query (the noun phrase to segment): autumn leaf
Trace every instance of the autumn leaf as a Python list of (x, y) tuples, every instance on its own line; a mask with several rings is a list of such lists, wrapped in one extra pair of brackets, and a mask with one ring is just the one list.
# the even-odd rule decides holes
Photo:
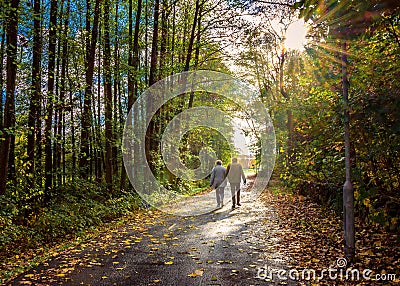
[(193, 273), (188, 274), (188, 276), (194, 278), (192, 277), (202, 276), (204, 271), (204, 268), (198, 268), (200, 269), (196, 269)]

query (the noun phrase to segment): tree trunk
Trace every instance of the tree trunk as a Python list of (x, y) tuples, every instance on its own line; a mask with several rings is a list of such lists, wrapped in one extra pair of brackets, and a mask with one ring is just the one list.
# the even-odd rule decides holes
[(160, 58), (159, 65), (158, 80), (161, 80), (164, 76), (165, 63), (167, 44), (167, 19), (169, 15), (169, 13), (167, 10), (167, 6), (166, 1), (164, 1), (162, 6), (161, 17), (161, 29), (160, 50)]
[[(4, 59), (5, 46), (5, 38), (6, 36), (5, 31), (6, 27), (4, 19), (2, 22), (2, 28), (3, 32), (1, 36), (0, 53), (0, 58), (3, 59)], [(3, 123), (4, 119), (3, 107), (4, 103), (3, 102), (3, 96), (0, 96), (0, 131), (3, 131)], [(4, 70), (3, 60), (1, 60), (0, 63), (0, 90), (3, 90), (3, 86), (4, 82), (3, 77), (3, 68)]]
[(154, 8), (153, 27), (153, 28), (152, 48), (151, 53), (150, 72), (149, 79), (149, 86), (150, 86), (155, 83), (156, 79), (157, 67), (158, 55), (158, 51), (157, 47), (158, 43), (158, 38), (159, 30), (158, 32), (159, 20), (159, 8), (160, 0), (155, 0)]
[(114, 69), (113, 67), (114, 75), (114, 79), (113, 84), (114, 82), (113, 95), (113, 136), (112, 159), (112, 165), (113, 175), (117, 176), (119, 171), (118, 164), (118, 157), (119, 149), (117, 143), (120, 139), (121, 127), (118, 123), (119, 116), (118, 115), (119, 109), (118, 98), (120, 82), (120, 68), (119, 64), (120, 60), (119, 43), (119, 35), (118, 31), (119, 25), (119, 21), (118, 17), (119, 13), (119, 4), (117, 1), (115, 11), (115, 18), (114, 22), (115, 26), (115, 30), (114, 53)]
[[(197, 32), (196, 41), (197, 43), (195, 51), (195, 68), (196, 70), (198, 65), (199, 59), (200, 49), (201, 29), (201, 6), (197, 7), (196, 5), (196, 9), (198, 9), (197, 24)], [(192, 108), (193, 103), (194, 99), (194, 92), (193, 90), (190, 94), (188, 106), (188, 108)], [(189, 68), (189, 66), (190, 58), (188, 63), (187, 61), (187, 68)], [(196, 17), (196, 12), (195, 14), (195, 19)], [(195, 28), (195, 25), (192, 27)], [(196, 4), (197, 6), (197, 2), (196, 0)], [(192, 32), (194, 31), (192, 28)]]
[(65, 117), (65, 113), (64, 109), (65, 105), (66, 87), (66, 75), (68, 63), (68, 40), (69, 20), (70, 4), (70, 0), (68, 0), (66, 9), (65, 14), (65, 18), (63, 30), (64, 31), (63, 40), (61, 60), (60, 92), (58, 106), (59, 106), (58, 111), (57, 137), (57, 156), (56, 160), (57, 164), (57, 171), (58, 183), (62, 185), (63, 177), (63, 169), (61, 166), (63, 155), (65, 151), (65, 145), (63, 144), (64, 138), (63, 134)]
[[(60, 149), (59, 139), (60, 139), (58, 131), (58, 127), (60, 123), (60, 94), (59, 90), (60, 84), (60, 70), (61, 48), (60, 39), (57, 48), (55, 72), (55, 77), (56, 79), (55, 83), (54, 104), (53, 134), (54, 138), (53, 143), (53, 160), (52, 165), (53, 163), (52, 172), (53, 172), (52, 183), (53, 187), (57, 187), (59, 184), (58, 180), (59, 168), (59, 147)], [(60, 15), (63, 15), (62, 6), (60, 9)]]
[(58, 0), (52, 0), (50, 10), (49, 38), (49, 42), (48, 55), (49, 58), (48, 63), (48, 80), (47, 105), (45, 125), (45, 191), (44, 198), (46, 204), (50, 199), (51, 193), (53, 172), (52, 145), (52, 136), (51, 132), (52, 128), (53, 112), (54, 89), (55, 85), (55, 67), (56, 45), (57, 20)]
[(197, 22), (197, 18), (199, 13), (200, 5), (200, 0), (196, 0), (195, 11), (194, 17), (192, 25), (191, 32), (189, 40), (188, 50), (187, 51), (185, 64), (184, 71), (189, 71), (191, 58), (192, 57), (193, 43), (194, 45), (195, 34)]
[[(158, 57), (158, 38), (159, 30), (158, 32), (159, 20), (159, 6), (160, 2), (159, 0), (155, 0), (154, 14), (153, 21), (153, 32), (152, 45), (150, 66), (149, 77), (149, 87), (156, 82), (157, 67)], [(158, 142), (157, 142), (155, 130), (155, 120), (154, 122), (155, 117), (153, 117), (149, 124), (146, 134), (146, 138), (148, 142), (145, 144), (146, 152), (146, 158), (151, 170), (155, 171), (155, 164), (154, 159), (152, 155), (152, 152), (156, 151)], [(148, 100), (146, 102), (147, 106), (147, 110), (152, 110), (152, 101)]]
[[(81, 142), (81, 147), (79, 164), (81, 177), (86, 178), (89, 174), (90, 169), (89, 168), (90, 137), (92, 122), (92, 103), (93, 91), (92, 91), (96, 47), (98, 32), (98, 26), (100, 10), (100, 0), (96, 0), (95, 4), (92, 30), (90, 32), (90, 13), (87, 13), (86, 24), (86, 30), (88, 34), (92, 34), (90, 38), (88, 35), (86, 42), (86, 68), (85, 83), (86, 81), (83, 109), (82, 119)], [(87, 9), (90, 10), (90, 0), (87, 0)]]
[(349, 103), (348, 96), (350, 84), (348, 80), (347, 69), (348, 64), (347, 57), (347, 44), (345, 41), (342, 45), (342, 79), (343, 91), (344, 113), (344, 130), (345, 152), (345, 158), (346, 180), (343, 189), (343, 203), (344, 237), (344, 253), (346, 258), (350, 261), (354, 261), (355, 251), (355, 235), (354, 212), (354, 192), (351, 180), (351, 157), (350, 124)]
[(173, 10), (172, 25), (172, 29), (171, 46), (171, 70), (170, 75), (172, 75), (174, 74), (174, 70), (175, 52), (175, 46), (176, 28), (176, 8), (174, 4), (172, 8)]
[(105, 152), (105, 159), (106, 181), (108, 191), (112, 193), (113, 188), (112, 155), (112, 146), (113, 140), (112, 119), (113, 121), (112, 115), (113, 111), (112, 104), (112, 94), (111, 71), (111, 63), (110, 65), (111, 53), (110, 44), (109, 9), (110, 1), (106, 0), (104, 7), (104, 60), (103, 58), (104, 66), (104, 82), (105, 104), (105, 137), (106, 141)]
[[(96, 156), (95, 160), (95, 164), (96, 180), (101, 183), (102, 179), (104, 166), (103, 165), (103, 156), (101, 132), (101, 84), (102, 80), (101, 79), (102, 75), (101, 70), (101, 65), (98, 66), (97, 85), (97, 111), (94, 106), (93, 110), (95, 126), (95, 132), (94, 134), (96, 150), (95, 152)], [(98, 62), (101, 63), (101, 54), (99, 51), (98, 56)], [(99, 39), (101, 39), (101, 30), (99, 33)]]
[[(148, 48), (147, 50), (148, 42), (148, 33), (146, 32), (144, 34), (144, 46), (146, 47), (144, 50), (145, 54), (144, 58), (145, 74), (145, 81), (147, 84), (149, 80), (148, 67)], [(149, 4), (147, 0), (145, 3), (145, 31), (149, 31), (148, 30), (149, 26), (149, 18), (148, 20), (149, 14), (148, 16)]]
[[(293, 161), (293, 134), (294, 130), (293, 119), (293, 115), (290, 105), (287, 111), (287, 130), (288, 134), (287, 143), (287, 160), (286, 162), (290, 172)], [(279, 65), (279, 89), (282, 96), (286, 99), (288, 105), (290, 99), (289, 95), (285, 89), (284, 86), (284, 65), (286, 58), (286, 52), (283, 47), (281, 54)]]
[(40, 19), (41, 9), (41, 0), (34, 0), (34, 16), (33, 47), (32, 70), (32, 80), (31, 95), (28, 119), (27, 151), (28, 159), (29, 163), (27, 172), (28, 174), (28, 183), (30, 188), (33, 188), (35, 183), (35, 164), (36, 130), (36, 121), (38, 109), (38, 105), (40, 105), (41, 81), (41, 52), (42, 47), (41, 40), (41, 23)]
[[(131, 41), (129, 41), (129, 54), (128, 63), (130, 67), (129, 71), (128, 82), (128, 101), (127, 112), (129, 113), (139, 93), (138, 90), (138, 82), (139, 60), (139, 40), (140, 22), (142, 10), (142, 0), (138, 0), (137, 4), (137, 8), (135, 22), (135, 28), (133, 33), (133, 25), (132, 27), (133, 19), (133, 11), (132, 0), (131, 0), (129, 4), (129, 39), (133, 39), (133, 46)], [(126, 171), (124, 164), (121, 171), (121, 182), (120, 187), (122, 191), (125, 187)], [(135, 154), (134, 158), (138, 159), (137, 158), (138, 150), (134, 149)], [(133, 169), (133, 172), (135, 172), (135, 165), (128, 169)], [(134, 116), (137, 116), (137, 109), (133, 113)], [(131, 72), (134, 71), (134, 74)], [(128, 117), (128, 121), (130, 120)]]
[(71, 176), (71, 180), (74, 181), (75, 180), (76, 168), (76, 152), (75, 133), (74, 114), (74, 104), (72, 95), (72, 91), (70, 91), (69, 94), (69, 102), (71, 110), (70, 111), (70, 118), (71, 138), (71, 151), (72, 149), (71, 155), (72, 165)]
[[(134, 79), (133, 56), (133, 48), (132, 44), (133, 32), (133, 1), (129, 0), (128, 15), (128, 67), (129, 65), (128, 74), (128, 100), (127, 113), (129, 114), (131, 108), (133, 104), (134, 84)], [(120, 190), (124, 190), (126, 182), (126, 175), (127, 177), (125, 166), (123, 160), (122, 165), (120, 183)], [(138, 4), (139, 7), (139, 1)], [(124, 152), (124, 150), (121, 151)]]
[(10, 9), (8, 10), (7, 21), (7, 59), (6, 66), (7, 70), (6, 97), (4, 112), (4, 121), (3, 130), (10, 132), (3, 132), (1, 139), (0, 157), (0, 161), (2, 168), (0, 168), (0, 194), (4, 195), (6, 192), (7, 172), (9, 163), (9, 153), (15, 125), (15, 99), (14, 95), (16, 82), (17, 62), (17, 43), (18, 29), (19, 7), (19, 0), (10, 0)]

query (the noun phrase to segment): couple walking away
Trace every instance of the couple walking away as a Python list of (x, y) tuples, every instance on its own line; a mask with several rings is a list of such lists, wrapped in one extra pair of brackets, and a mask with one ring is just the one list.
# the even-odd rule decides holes
[(233, 158), (231, 164), (226, 168), (222, 166), (222, 160), (216, 160), (216, 165), (213, 169), (211, 175), (210, 182), (210, 186), (214, 187), (216, 191), (217, 207), (219, 208), (223, 206), (224, 194), (224, 189), (227, 184), (227, 177), (231, 187), (232, 205), (233, 210), (236, 206), (241, 206), (240, 201), (240, 184), (242, 179), (244, 184), (246, 183), (246, 178), (244, 174), (242, 166), (237, 162), (237, 158)]

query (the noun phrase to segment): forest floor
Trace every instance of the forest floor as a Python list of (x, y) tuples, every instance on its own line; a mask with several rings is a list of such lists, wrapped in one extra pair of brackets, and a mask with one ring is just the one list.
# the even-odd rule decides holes
[[(177, 217), (157, 211), (140, 211), (122, 226), (117, 225), (100, 233), (96, 237), (68, 249), (36, 267), (7, 282), (6, 285), (182, 285), (354, 285), (398, 285), (400, 276), (399, 269), (400, 261), (398, 237), (372, 228), (365, 228), (357, 234), (357, 258), (352, 268), (360, 272), (360, 279), (344, 282), (346, 269), (342, 267), (343, 247), (340, 217), (327, 209), (323, 209), (301, 196), (286, 192), (280, 187), (273, 185), (256, 200), (250, 200), (249, 191), (242, 190), (242, 206), (232, 210), (230, 202), (225, 198), (225, 207), (203, 215), (187, 217)], [(324, 273), (323, 278), (312, 280), (308, 275), (313, 275), (310, 271), (303, 273), (304, 269), (315, 270), (317, 277)], [(336, 279), (331, 279), (326, 272), (321, 272), (329, 268), (336, 269)], [(370, 280), (364, 279), (362, 275), (364, 269), (371, 269)], [(385, 281), (376, 281), (376, 274), (385, 274)], [(388, 274), (397, 274), (394, 278)]]

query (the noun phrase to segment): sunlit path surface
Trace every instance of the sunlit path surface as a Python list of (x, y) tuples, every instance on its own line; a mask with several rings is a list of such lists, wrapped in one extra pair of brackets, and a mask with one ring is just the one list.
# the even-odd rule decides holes
[[(242, 206), (231, 211), (227, 194), (231, 191), (227, 188), (224, 208), (200, 216), (180, 217), (151, 213), (141, 226), (134, 223), (126, 225), (113, 232), (74, 249), (25, 274), (10, 285), (32, 284), (41, 285), (179, 285), (260, 285), (267, 282), (278, 285), (279, 279), (265, 277), (261, 269), (267, 265), (276, 269), (286, 269), (285, 261), (276, 246), (279, 240), (278, 228), (279, 220), (274, 210), (251, 197), (248, 192), (243, 191)], [(212, 207), (216, 206), (213, 200)]]

